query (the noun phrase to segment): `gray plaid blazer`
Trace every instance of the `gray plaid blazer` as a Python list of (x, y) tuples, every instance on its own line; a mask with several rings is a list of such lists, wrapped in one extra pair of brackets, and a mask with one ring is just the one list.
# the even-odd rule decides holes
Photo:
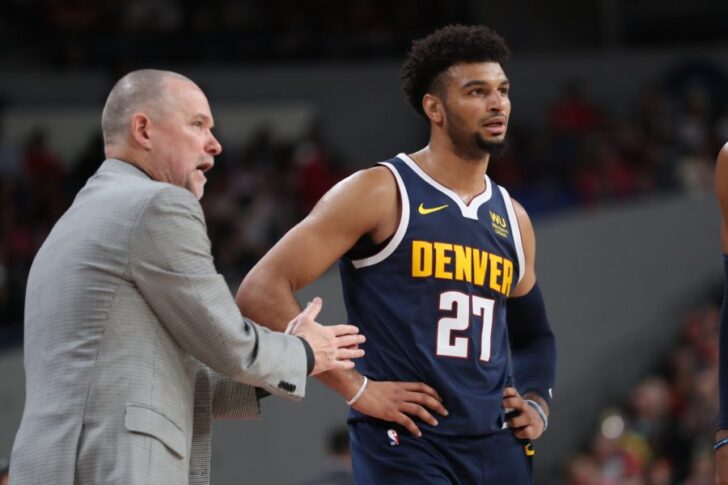
[(26, 404), (11, 456), (12, 484), (146, 484), (155, 485), (204, 484), (209, 482), (211, 418), (256, 419), (260, 414), (254, 386), (294, 401), (304, 396), (307, 366), (305, 350), (299, 338), (269, 331), (242, 317), (224, 280), (215, 270), (201, 207), (192, 194), (182, 188), (154, 181), (129, 163), (108, 159), (78, 194), (70, 208), (55, 225), (33, 261), (28, 280), (25, 315)]

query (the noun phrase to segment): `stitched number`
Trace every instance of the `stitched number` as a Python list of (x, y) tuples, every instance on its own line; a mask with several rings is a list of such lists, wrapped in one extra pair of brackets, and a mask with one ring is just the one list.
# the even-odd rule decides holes
[(487, 362), (490, 361), (491, 355), (491, 347), (493, 319), (495, 301), (491, 299), (488, 299), (476, 296), (472, 296), (472, 314), (481, 317), (483, 323), (481, 337), (481, 351), (480, 360)]
[(436, 355), (443, 356), (468, 358), (468, 338), (456, 336), (451, 338), (452, 331), (463, 331), (468, 329), (470, 322), (469, 313), (469, 295), (462, 293), (453, 291), (449, 291), (441, 294), (439, 306), (439, 310), (452, 311), (454, 306), (455, 313), (455, 317), (443, 317), (438, 322)]
[(468, 337), (452, 335), (453, 332), (464, 332), (470, 327), (470, 314), (482, 318), (481, 347), (480, 360), (488, 362), (491, 357), (491, 345), (493, 318), (494, 300), (455, 291), (448, 291), (441, 294), (439, 305), (440, 311), (454, 311), (454, 316), (440, 318), (438, 322), (436, 350), (436, 355), (441, 356), (464, 358), (469, 358), (469, 342)]

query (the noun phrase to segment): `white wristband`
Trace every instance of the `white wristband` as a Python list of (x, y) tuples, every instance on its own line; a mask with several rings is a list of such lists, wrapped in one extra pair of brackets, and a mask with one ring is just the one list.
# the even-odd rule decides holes
[(544, 428), (543, 431), (545, 432), (548, 426), (548, 419), (543, 409), (537, 402), (532, 400), (526, 399), (525, 402), (537, 411), (544, 424)]
[(360, 398), (363, 394), (367, 386), (368, 382), (368, 378), (365, 376), (362, 384), (360, 388), (357, 392), (350, 400), (346, 401), (346, 404), (351, 406), (353, 404), (360, 399)]

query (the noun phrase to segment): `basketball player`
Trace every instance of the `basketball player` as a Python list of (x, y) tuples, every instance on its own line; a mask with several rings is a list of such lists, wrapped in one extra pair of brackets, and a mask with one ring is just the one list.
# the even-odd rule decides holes
[(260, 261), (243, 282), (236, 298), (244, 313), (279, 330), (299, 311), (292, 292), (310, 283), (338, 259), (349, 321), (357, 323), (367, 338), (367, 352), (354, 371), (328, 373), (324, 380), (352, 405), (349, 421), (354, 473), (358, 483), (531, 484), (530, 442), (545, 431), (555, 370), (555, 345), (534, 270), (535, 246), (533, 227), (524, 209), (485, 175), (492, 156), (503, 150), (511, 108), (509, 81), (502, 67), (510, 53), (503, 39), (486, 27), (448, 26), (415, 43), (402, 68), (403, 88), (410, 104), (431, 126), (429, 145), (410, 155), (404, 153), (343, 180), (321, 199), (308, 217), (294, 228)]
[(721, 311), (720, 337), (719, 344), (719, 385), (720, 389), (719, 418), (718, 428), (715, 441), (716, 485), (728, 485), (728, 445), (728, 405), (728, 143), (722, 147), (717, 158), (715, 177), (715, 188), (722, 214), (721, 235), (721, 240), (726, 278), (726, 290)]

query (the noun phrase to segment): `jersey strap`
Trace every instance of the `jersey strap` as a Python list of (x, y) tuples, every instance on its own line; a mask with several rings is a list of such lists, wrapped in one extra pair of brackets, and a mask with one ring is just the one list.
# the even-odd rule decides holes
[(379, 252), (369, 257), (352, 261), (352, 265), (357, 269), (374, 265), (384, 260), (394, 252), (404, 238), (409, 223), (410, 215), (410, 206), (406, 188), (399, 173), (391, 163), (386, 162), (379, 163), (391, 171), (396, 181), (401, 202), (401, 215), (397, 230), (386, 246)]
[(513, 235), (513, 242), (516, 250), (518, 262), (519, 272), (517, 283), (520, 283), (525, 273), (525, 258), (520, 229), (512, 200), (507, 190), (500, 186), (498, 186), (502, 194)]

